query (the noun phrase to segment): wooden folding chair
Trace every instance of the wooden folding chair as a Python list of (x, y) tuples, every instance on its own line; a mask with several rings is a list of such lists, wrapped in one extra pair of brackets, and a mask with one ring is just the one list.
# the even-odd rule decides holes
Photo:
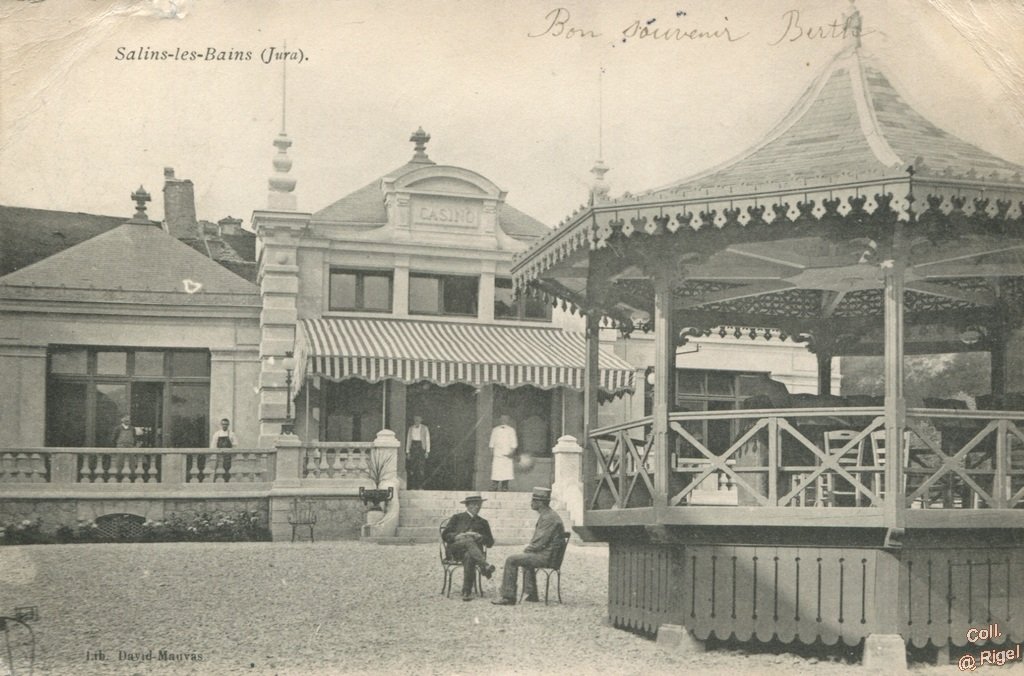
[(296, 529), (301, 526), (305, 526), (309, 528), (310, 538), (310, 542), (315, 542), (314, 533), (314, 527), (317, 522), (317, 514), (314, 510), (312, 505), (308, 503), (300, 503), (297, 499), (293, 499), (288, 521), (292, 528), (292, 534), (291, 541), (294, 542), (296, 538)]

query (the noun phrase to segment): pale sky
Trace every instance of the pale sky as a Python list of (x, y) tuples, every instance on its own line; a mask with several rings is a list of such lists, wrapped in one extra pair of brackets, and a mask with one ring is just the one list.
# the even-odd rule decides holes
[[(413, 151), (407, 137), (420, 125), (433, 136), (427, 151), (434, 161), (474, 169), (508, 191), (508, 202), (552, 226), (584, 201), (601, 128), (611, 193), (647, 191), (733, 157), (770, 130), (843, 44), (842, 39), (785, 30), (798, 13), (803, 28), (827, 26), (849, 12), (849, 0), (616, 1), (394, 2), (228, 2), (206, 0), (0, 2), (0, 204), (131, 216), (130, 192), (142, 183), (153, 195), (150, 217), (162, 218), (163, 167), (195, 182), (198, 217), (215, 221), (229, 214), (249, 222), (253, 209), (265, 209), (274, 138), (281, 126), (282, 63), (263, 64), (260, 55), (270, 46), (301, 50), (305, 61), (288, 65), (287, 120), (300, 211), (315, 211), (408, 161)], [(863, 42), (910, 104), (940, 127), (1011, 161), (1024, 164), (1024, 13), (1020, 2), (992, 0), (973, 6), (961, 0), (857, 0), (866, 33)], [(667, 40), (636, 36), (636, 21), (649, 29), (718, 31), (723, 38)], [(195, 61), (117, 59), (130, 53), (198, 51)], [(251, 53), (251, 60), (204, 60), (208, 50)], [(599, 72), (603, 68), (603, 106), (599, 106)], [(568, 20), (545, 34), (555, 16)]]

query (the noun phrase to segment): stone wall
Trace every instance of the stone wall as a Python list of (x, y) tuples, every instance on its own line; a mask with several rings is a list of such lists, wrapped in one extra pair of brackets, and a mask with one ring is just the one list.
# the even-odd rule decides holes
[[(164, 520), (173, 514), (189, 520), (204, 513), (218, 512), (232, 514), (242, 511), (258, 512), (262, 524), (271, 528), (275, 540), (290, 541), (291, 529), (288, 520), (293, 500), (312, 504), (317, 516), (315, 535), (316, 540), (335, 540), (358, 539), (361, 527), (366, 521), (366, 508), (357, 496), (313, 496), (305, 497), (245, 498), (224, 497), (199, 499), (163, 498), (139, 499), (93, 499), (63, 498), (0, 499), (0, 526), (41, 519), (44, 533), (52, 533), (61, 526), (74, 527), (85, 521), (93, 521), (100, 516), (123, 513), (135, 514), (154, 521)], [(308, 529), (298, 535), (303, 539), (308, 539)], [(271, 508), (274, 517), (271, 523)]]
[[(366, 522), (367, 509), (357, 496), (304, 496), (300, 497), (271, 497), (271, 529), (273, 541), (286, 541), (291, 539), (291, 527), (287, 519), (291, 512), (293, 501), (303, 504), (311, 504), (317, 516), (317, 521), (314, 531), (315, 540), (340, 540), (359, 539), (361, 526)], [(310, 538), (308, 529), (298, 527), (295, 538), (304, 540)]]

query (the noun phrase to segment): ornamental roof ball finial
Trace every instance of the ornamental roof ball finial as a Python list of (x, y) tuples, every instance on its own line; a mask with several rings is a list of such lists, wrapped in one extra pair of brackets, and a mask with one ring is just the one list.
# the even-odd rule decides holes
[(147, 221), (148, 217), (146, 213), (146, 202), (151, 201), (151, 197), (141, 184), (136, 192), (131, 193), (131, 199), (136, 202), (136, 212), (133, 217), (133, 219)]
[(430, 161), (425, 151), (426, 145), (431, 139), (430, 135), (425, 132), (420, 126), (411, 136), (409, 140), (415, 144), (415, 153), (412, 161)]

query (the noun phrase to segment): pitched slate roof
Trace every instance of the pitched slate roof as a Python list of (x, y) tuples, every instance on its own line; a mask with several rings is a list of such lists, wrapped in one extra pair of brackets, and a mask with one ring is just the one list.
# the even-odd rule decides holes
[(906, 103), (883, 73), (858, 49), (850, 48), (837, 55), (779, 124), (751, 149), (729, 161), (693, 177), (647, 193), (643, 197), (675, 196), (703, 191), (718, 195), (726, 187), (737, 193), (752, 189), (786, 187), (802, 182), (813, 185), (827, 181), (901, 175), (906, 166), (914, 165), (918, 174), (989, 177), (1018, 181), (1024, 167), (1005, 161), (936, 127)]
[(113, 229), (124, 223), (124, 217), (108, 216), (7, 206), (0, 205), (0, 276), (13, 272), (109, 230)]
[(33, 297), (51, 290), (59, 295), (72, 291), (125, 295), (171, 303), (200, 305), (230, 301), (242, 305), (259, 305), (259, 288), (168, 234), (156, 225), (129, 222), (0, 278), (0, 290), (18, 290)]
[[(313, 215), (313, 220), (366, 225), (383, 225), (387, 223), (387, 217), (381, 185), (384, 177), (397, 179), (428, 164), (422, 161), (411, 161), (390, 172), (322, 209)], [(511, 237), (521, 239), (534, 239), (550, 232), (549, 228), (539, 221), (506, 203), (501, 202), (498, 212), (498, 222), (503, 231)]]

